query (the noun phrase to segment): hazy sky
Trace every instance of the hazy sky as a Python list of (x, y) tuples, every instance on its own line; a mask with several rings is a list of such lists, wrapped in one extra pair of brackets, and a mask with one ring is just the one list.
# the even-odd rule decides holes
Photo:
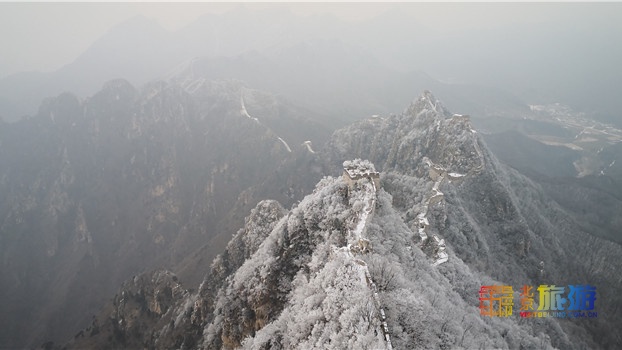
[[(0, 57), (0, 77), (20, 71), (53, 71), (72, 61), (114, 25), (137, 15), (141, 15), (157, 20), (165, 29), (178, 30), (205, 13), (222, 13), (233, 9), (241, 4), (232, 2), (192, 3), (24, 3), (10, 3), (0, 2), (0, 46), (2, 50)], [(502, 22), (521, 21), (542, 21), (551, 17), (580, 12), (581, 5), (564, 6), (564, 11), (559, 10), (560, 4), (492, 3), (415, 3), (406, 4), (370, 3), (284, 3), (277, 6), (288, 6), (293, 12), (305, 15), (329, 13), (345, 20), (359, 20), (371, 18), (398, 5), (417, 21), (426, 26), (442, 30), (448, 30), (479, 26), (493, 26)], [(277, 5), (261, 3), (246, 3), (245, 6), (258, 9)]]
[[(0, 57), (0, 77), (16, 72), (30, 70), (50, 71), (70, 62), (87, 49), (90, 44), (103, 35), (114, 25), (137, 15), (142, 15), (157, 20), (165, 29), (176, 30), (188, 24), (205, 13), (222, 13), (241, 5), (233, 2), (191, 3), (18, 3), (8, 3), (0, 2), (0, 46), (2, 50)], [(293, 11), (301, 14), (330, 13), (347, 20), (355, 20), (369, 18), (387, 9), (390, 5), (382, 4), (339, 4), (300, 3), (296, 4), (280, 4), (280, 6), (289, 6)], [(271, 5), (251, 3), (245, 6), (260, 8)]]

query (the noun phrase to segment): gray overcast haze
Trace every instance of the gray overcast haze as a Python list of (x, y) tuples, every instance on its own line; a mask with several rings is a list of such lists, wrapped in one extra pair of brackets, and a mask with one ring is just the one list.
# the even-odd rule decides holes
[[(193, 58), (218, 56), (232, 63), (247, 54), (274, 55), (291, 45), (322, 40), (336, 46), (324, 48), (328, 67), (335, 70), (327, 75), (349, 74), (353, 77), (375, 79), (363, 85), (379, 87), (386, 95), (396, 95), (394, 89), (410, 95), (415, 86), (397, 86), (404, 83), (419, 83), (430, 89), (438, 89), (431, 83), (409, 75), (421, 73), (443, 84), (471, 85), (507, 91), (527, 104), (559, 102), (617, 124), (622, 105), (616, 94), (622, 87), (622, 71), (618, 68), (622, 57), (622, 48), (617, 44), (622, 36), (622, 3), (510, 3), (500, 2), (478, 3), (245, 3), (0, 3), (0, 42), (3, 52), (0, 56), (0, 102), (5, 120), (15, 120), (24, 115), (32, 115), (44, 98), (68, 91), (82, 97), (90, 96), (109, 79), (122, 78), (137, 86), (153, 80), (164, 79), (183, 63)], [(236, 67), (236, 78), (258, 86), (276, 80), (246, 76)], [(215, 70), (211, 76), (234, 78), (227, 69), (210, 64)], [(280, 67), (297, 63), (296, 57), (281, 57)], [(469, 110), (465, 104), (457, 104), (468, 112), (489, 114), (491, 110)], [(479, 96), (489, 105), (491, 94), (479, 92)], [(402, 77), (390, 83), (389, 71)], [(311, 77), (299, 76), (293, 82), (309, 81)], [(279, 86), (261, 86), (276, 93)], [(314, 56), (311, 52), (301, 52), (296, 55)], [(397, 107), (405, 102), (395, 100)]]
[[(622, 349), (622, 303), (622, 214), (622, 3), (524, 3), (414, 3), (201, 3), (8, 3), (0, 1), (0, 316), (0, 349), (232, 349), (242, 348), (345, 349), (495, 348), (512, 349)], [(478, 311), (480, 286), (569, 285), (568, 320), (555, 320), (566, 312), (524, 314), (495, 320)], [(580, 291), (593, 295), (587, 286), (598, 286), (597, 306), (579, 305)], [(587, 310), (589, 321), (575, 316)]]
[[(0, 3), (0, 43), (4, 52), (0, 57), (0, 77), (23, 71), (53, 71), (70, 62), (89, 47), (94, 41), (105, 34), (109, 29), (122, 22), (138, 15), (154, 19), (164, 28), (173, 31), (180, 29), (202, 15), (209, 13), (221, 14), (242, 5), (238, 3), (181, 3), (177, 4), (165, 3)], [(390, 7), (386, 4), (329, 4), (302, 3), (298, 4), (280, 4), (276, 6), (289, 7), (293, 12), (308, 15), (318, 13), (330, 13), (346, 20), (358, 20), (372, 17)], [(242, 6), (260, 9), (271, 5), (248, 3)]]
[(0, 46), (4, 49), (0, 59), (0, 78), (15, 73), (25, 71), (53, 71), (71, 62), (96, 40), (117, 24), (138, 15), (154, 19), (165, 29), (173, 31), (181, 29), (203, 14), (210, 13), (221, 14), (240, 6), (261, 10), (268, 7), (286, 7), (295, 13), (303, 15), (329, 14), (348, 21), (369, 19), (391, 9), (399, 8), (400, 12), (407, 14), (416, 22), (442, 33), (455, 32), (476, 28), (492, 28), (506, 24), (525, 22), (541, 23), (552, 19), (579, 18), (588, 22), (598, 22), (608, 17), (614, 18), (619, 17), (620, 4), (602, 4), (598, 6), (572, 3), (535, 4), (531, 3), (322, 3), (282, 3), (278, 4), (248, 3), (243, 4), (223, 2), (213, 3), (133, 3), (0, 3)]

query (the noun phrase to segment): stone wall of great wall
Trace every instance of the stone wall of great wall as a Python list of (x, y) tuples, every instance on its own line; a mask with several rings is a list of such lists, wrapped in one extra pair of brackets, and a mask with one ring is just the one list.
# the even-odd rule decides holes
[(380, 185), (379, 178), (379, 173), (375, 171), (371, 162), (358, 160), (360, 166), (358, 167), (349, 162), (344, 162), (344, 171), (343, 176), (345, 181), (348, 185), (348, 193), (351, 203), (358, 203), (362, 206), (360, 211), (349, 224), (347, 235), (347, 246), (342, 248), (345, 253), (355, 264), (363, 276), (367, 286), (372, 294), (383, 336), (387, 349), (392, 350), (393, 348), (389, 329), (386, 320), (386, 314), (379, 298), (377, 284), (373, 281), (366, 262), (361, 259), (355, 257), (355, 254), (364, 254), (370, 251), (371, 247), (370, 242), (366, 237), (367, 222), (370, 222), (374, 214), (377, 192)]
[[(339, 250), (345, 253), (358, 267), (372, 294), (386, 344), (388, 349), (393, 349), (389, 330), (386, 320), (386, 314), (378, 296), (378, 288), (369, 272), (366, 262), (355, 256), (371, 251), (372, 247), (369, 240), (366, 236), (367, 223), (373, 218), (375, 207), (377, 192), (380, 187), (380, 175), (369, 161), (358, 160), (344, 162), (344, 168), (343, 177), (348, 186), (348, 195), (351, 205), (356, 206), (357, 213), (348, 224), (347, 237), (347, 245)], [(423, 202), (421, 211), (417, 217), (417, 231), (421, 241), (420, 246), (424, 251), (430, 249), (424, 249), (428, 244), (432, 244), (433, 266), (438, 266), (448, 261), (449, 257), (446, 251), (446, 245), (444, 240), (435, 234), (430, 242), (427, 230), (429, 226), (428, 213), (429, 208), (443, 201), (445, 196), (439, 189), (444, 180), (452, 182), (460, 181), (465, 175), (456, 173), (448, 173), (444, 167), (433, 163), (430, 159), (424, 157), (424, 161), (428, 168), (428, 176), (435, 183)]]

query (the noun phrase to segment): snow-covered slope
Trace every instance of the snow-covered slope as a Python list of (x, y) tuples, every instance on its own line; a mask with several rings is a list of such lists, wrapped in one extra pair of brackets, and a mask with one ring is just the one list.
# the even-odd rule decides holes
[[(472, 293), (478, 284), (494, 282), (473, 272), (463, 262), (454, 262), (447, 268), (452, 271), (451, 278), (430, 265), (429, 259), (413, 240), (414, 235), (391, 204), (391, 196), (380, 188), (377, 193), (367, 191), (365, 183), (350, 192), (343, 178), (327, 177), (318, 184), (314, 192), (278, 221), (254, 253), (227, 277), (219, 289), (209, 284), (218, 280), (210, 278), (222, 271), (232, 253), (239, 248), (230, 245), (227, 252), (215, 261), (200, 290), (179, 300), (151, 332), (135, 338), (131, 336), (106, 343), (111, 346), (132, 346), (143, 343), (162, 348), (193, 347), (211, 349), (227, 348), (318, 349), (432, 348), (447, 346), (477, 347), (483, 344), (497, 348), (516, 347), (521, 343), (536, 346), (542, 342), (528, 324), (520, 324), (515, 320), (493, 320), (480, 318)], [(374, 196), (374, 215), (368, 217), (366, 235), (371, 244), (368, 250), (352, 253), (348, 248), (348, 235), (358, 232), (356, 228), (364, 217), (350, 200)], [(79, 347), (85, 343), (78, 340), (72, 346)]]
[[(222, 255), (215, 259), (198, 291), (181, 296), (147, 333), (128, 328), (119, 334), (102, 333), (89, 340), (76, 339), (69, 347), (78, 348), (91, 344), (110, 347), (291, 349), (528, 348), (593, 348), (614, 346), (618, 340), (613, 329), (621, 323), (618, 314), (607, 313), (586, 322), (548, 318), (523, 320), (517, 315), (505, 318), (480, 316), (478, 290), (483, 285), (512, 285), (516, 289), (525, 284), (599, 284), (599, 308), (615, 310), (621, 299), (614, 292), (622, 283), (619, 276), (621, 247), (583, 232), (535, 183), (497, 162), (465, 116), (451, 114), (427, 91), (399, 116), (368, 119), (336, 132), (318, 156), (325, 161), (328, 176), (341, 174), (343, 160), (366, 158), (382, 166), (378, 185), (373, 170), (320, 179), (314, 190), (287, 212), (273, 202), (261, 204), (250, 216), (265, 218), (265, 225), (257, 229), (257, 220), (250, 218)], [(426, 236), (439, 237), (426, 245), (421, 225)], [(108, 321), (109, 313), (98, 317)], [(581, 251), (584, 260), (575, 259)]]

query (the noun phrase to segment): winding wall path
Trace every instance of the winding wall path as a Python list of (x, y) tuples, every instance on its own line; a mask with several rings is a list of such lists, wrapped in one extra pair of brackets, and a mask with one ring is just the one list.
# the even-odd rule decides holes
[(355, 258), (353, 253), (365, 253), (370, 250), (369, 241), (365, 236), (367, 224), (373, 216), (376, 201), (377, 189), (372, 178), (367, 177), (358, 181), (358, 184), (362, 187), (361, 190), (351, 193), (355, 195), (354, 202), (362, 201), (363, 205), (362, 209), (352, 224), (353, 228), (348, 230), (348, 242), (347, 246), (343, 248), (347, 256), (355, 262), (373, 296), (374, 301), (387, 349), (391, 350), (393, 349), (390, 337), (390, 334), (386, 320), (386, 314), (381, 304), (378, 293), (378, 289), (371, 276), (367, 264), (361, 259)]

